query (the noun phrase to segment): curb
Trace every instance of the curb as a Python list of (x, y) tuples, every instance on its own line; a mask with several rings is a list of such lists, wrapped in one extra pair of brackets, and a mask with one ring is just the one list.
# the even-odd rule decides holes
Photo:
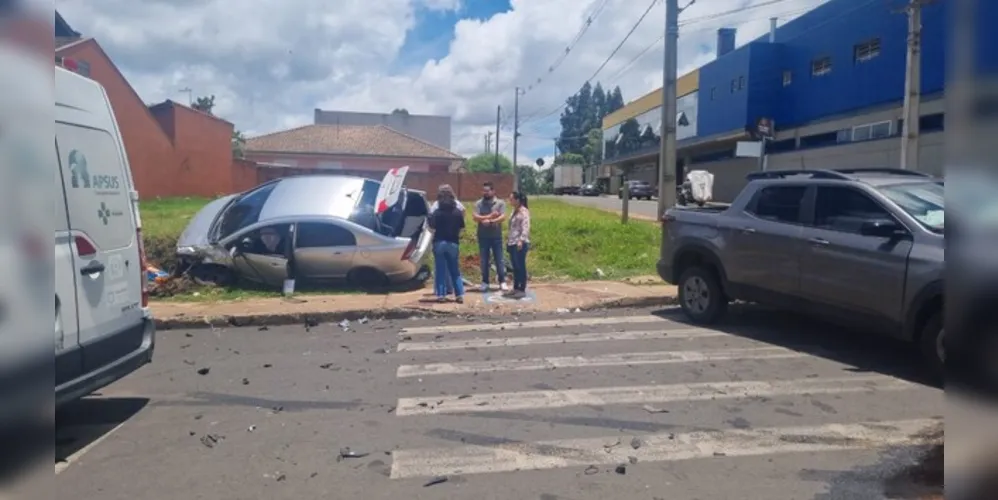
[[(303, 325), (316, 325), (320, 323), (338, 322), (343, 320), (356, 321), (362, 318), (395, 320), (409, 319), (414, 316), (433, 317), (450, 317), (468, 315), (468, 310), (442, 311), (428, 308), (409, 307), (403, 308), (336, 311), (328, 312), (255, 314), (212, 316), (187, 316), (163, 319), (154, 318), (157, 330), (200, 329), (226, 327)], [(678, 301), (676, 297), (670, 296), (650, 297), (628, 297), (577, 307), (581, 311), (591, 311), (613, 309), (666, 306), (676, 305)], [(535, 311), (540, 313), (553, 311)]]

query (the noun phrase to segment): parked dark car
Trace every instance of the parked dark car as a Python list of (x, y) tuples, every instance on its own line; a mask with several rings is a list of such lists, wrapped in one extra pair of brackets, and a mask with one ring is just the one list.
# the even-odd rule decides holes
[[(650, 200), (655, 196), (657, 196), (656, 188), (646, 181), (633, 180), (626, 182), (626, 185), (629, 190), (629, 197), (632, 199), (643, 199)], [(618, 193), (618, 197), (622, 199), (623, 197), (623, 186)]]
[(730, 206), (688, 207), (677, 206), (668, 210), (663, 217), (663, 257), (658, 263), (658, 273), (665, 281), (678, 285), (681, 308), (693, 322), (703, 324), (717, 321), (732, 300), (755, 302), (813, 314), (836, 322), (878, 331), (918, 344), (935, 376), (941, 376), (945, 357), (943, 321), (944, 227), (943, 181), (908, 170), (880, 169), (824, 170), (763, 172), (750, 174), (748, 184)]
[(585, 184), (581, 189), (581, 196), (600, 196), (602, 193), (600, 186), (596, 184)]

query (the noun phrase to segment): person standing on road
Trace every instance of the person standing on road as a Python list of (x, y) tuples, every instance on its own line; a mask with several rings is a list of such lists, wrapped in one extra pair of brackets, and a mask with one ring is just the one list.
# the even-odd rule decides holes
[(530, 236), (531, 222), (527, 196), (522, 193), (515, 192), (509, 197), (512, 210), (510, 217), (507, 247), (510, 257), (514, 283), (513, 290), (506, 295), (518, 299), (526, 296), (527, 274), (526, 259), (530, 246)]
[[(447, 284), (447, 291), (446, 295), (450, 295), (454, 293), (454, 291), (451, 280), (445, 275), (440, 277), (444, 279), (444, 283)], [(430, 217), (439, 207), (439, 200), (435, 200), (430, 207), (429, 211)], [(456, 207), (463, 215), (465, 212), (465, 208), (463, 204), (458, 200), (456, 200)]]
[(506, 217), (506, 210), (505, 203), (500, 199), (496, 197), (494, 186), (491, 182), (485, 182), (483, 186), (483, 197), (476, 202), (472, 216), (477, 225), (477, 234), (480, 253), (480, 265), (482, 277), (481, 291), (486, 293), (489, 289), (491, 260), (495, 261), (498, 282), (502, 291), (507, 291), (508, 287), (505, 281), (506, 275), (502, 248), (503, 244), (502, 224)]
[(433, 249), (435, 264), (435, 272), (434, 287), (437, 300), (441, 302), (445, 301), (449, 291), (453, 289), (458, 303), (463, 303), (464, 295), (464, 287), (459, 265), (459, 248), (460, 234), (465, 229), (464, 212), (457, 208), (458, 203), (452, 189), (449, 185), (441, 185), (438, 191), (437, 207), (428, 219), (430, 226), (433, 230)]

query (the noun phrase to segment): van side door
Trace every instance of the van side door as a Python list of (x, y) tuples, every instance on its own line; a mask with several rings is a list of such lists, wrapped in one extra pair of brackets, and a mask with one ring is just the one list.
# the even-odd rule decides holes
[(55, 196), (55, 242), (54, 246), (55, 302), (55, 385), (58, 386), (75, 379), (83, 374), (83, 357), (79, 342), (79, 329), (76, 291), (79, 279), (74, 254), (75, 242), (70, 228), (66, 194), (63, 182), (65, 171), (61, 167), (58, 156), (58, 144), (56, 144), (54, 163), (59, 169), (55, 176), (56, 187)]

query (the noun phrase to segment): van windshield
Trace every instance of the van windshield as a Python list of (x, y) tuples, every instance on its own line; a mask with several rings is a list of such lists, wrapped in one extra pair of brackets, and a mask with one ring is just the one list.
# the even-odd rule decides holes
[(237, 198), (227, 206), (220, 216), (216, 232), (216, 241), (224, 238), (235, 233), (241, 229), (253, 224), (258, 221), (264, 205), (276, 186), (275, 182), (260, 187)]

